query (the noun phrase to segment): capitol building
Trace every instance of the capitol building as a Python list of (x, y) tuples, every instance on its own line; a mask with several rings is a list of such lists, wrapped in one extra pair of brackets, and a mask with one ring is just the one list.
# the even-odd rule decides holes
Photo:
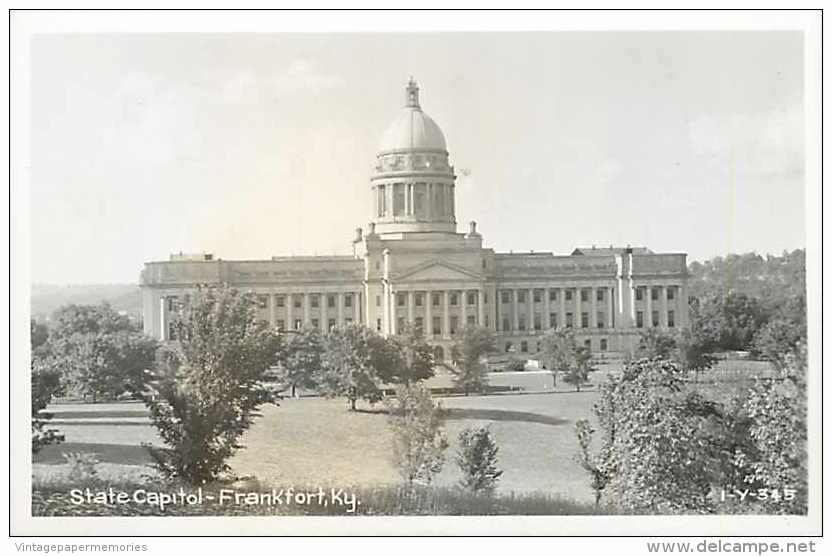
[(579, 247), (566, 256), (546, 252), (497, 252), (487, 247), (474, 221), (459, 231), (455, 215), (455, 175), (442, 129), (421, 109), (418, 86), (412, 79), (406, 87), (404, 107), (382, 136), (369, 184), (372, 219), (365, 229), (358, 228), (352, 241), (353, 256), (277, 256), (263, 260), (223, 260), (210, 255), (171, 255), (168, 261), (146, 262), (141, 277), (145, 332), (163, 341), (170, 339), (170, 316), (180, 296), (197, 283), (222, 283), (257, 294), (260, 317), (282, 331), (310, 327), (325, 329), (359, 323), (391, 336), (410, 326), (422, 331), (440, 358), (447, 359), (458, 334), (465, 326), (484, 326), (495, 332), (499, 351), (533, 357), (542, 335), (551, 328), (573, 328), (579, 341), (597, 355), (618, 355), (633, 348), (641, 331), (648, 328), (671, 330), (688, 325), (686, 253), (655, 253), (645, 247)]

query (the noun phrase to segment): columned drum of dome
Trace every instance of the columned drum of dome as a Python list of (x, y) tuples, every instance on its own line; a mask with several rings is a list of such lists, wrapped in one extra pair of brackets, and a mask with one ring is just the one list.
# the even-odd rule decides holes
[(411, 232), (427, 232), (454, 233), (456, 229), (455, 208), (455, 177), (453, 168), (450, 164), (444, 136), (438, 125), (422, 110), (419, 100), (419, 88), (412, 78), (406, 88), (405, 105), (400, 114), (387, 129), (381, 141), (371, 179), (372, 195), (372, 216), (376, 232), (382, 236)]

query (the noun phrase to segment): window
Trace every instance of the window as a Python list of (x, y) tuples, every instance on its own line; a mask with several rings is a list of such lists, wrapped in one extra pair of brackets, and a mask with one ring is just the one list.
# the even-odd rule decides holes
[(558, 290), (556, 289), (553, 289), (549, 290), (549, 297), (550, 301), (556, 301), (558, 297)]
[(534, 319), (534, 329), (537, 331), (541, 330), (542, 328), (541, 316), (539, 314), (535, 314)]
[(312, 319), (312, 326), (314, 329), (318, 329), (319, 327), (319, 320), (317, 319)]
[(502, 330), (505, 331), (509, 331), (511, 328), (509, 319), (506, 317), (504, 317), (502, 323)]
[(311, 297), (311, 307), (314, 308), (319, 308), (320, 304), (320, 299), (318, 294), (313, 294)]
[(450, 317), (450, 333), (451, 335), (455, 335), (458, 327), (458, 318), (457, 316), (454, 316)]
[(675, 317), (674, 312), (673, 310), (669, 310), (667, 316), (667, 323), (668, 327), (675, 327)]
[(277, 295), (279, 296), (276, 296), (276, 303), (277, 307), (281, 307), (281, 308), (285, 306), (285, 296), (281, 295)]
[(302, 299), (300, 295), (294, 295), (292, 296), (293, 300), (293, 304), (294, 308), (301, 308), (302, 306)]
[(426, 184), (422, 183), (416, 183), (414, 189), (413, 193), (414, 209), (414, 213), (418, 216), (422, 216), (426, 214), (425, 207), (425, 192)]
[(606, 351), (608, 348), (607, 340), (605, 339), (601, 339), (600, 342), (600, 350), (602, 351)]
[(352, 307), (353, 298), (353, 294), (346, 294), (344, 298), (344, 306), (348, 308)]
[(568, 328), (572, 328), (573, 326), (573, 313), (567, 311), (566, 316), (566, 327)]
[(517, 293), (517, 302), (520, 303), (525, 303), (526, 301), (526, 291), (524, 290), (518, 290)]
[(294, 324), (294, 330), (301, 330), (302, 328), (302, 320), (300, 319), (295, 319)]
[(672, 287), (668, 287), (666, 293), (668, 301), (669, 300), (673, 300), (675, 299), (675, 295), (676, 287), (674, 286), (670, 286)]
[(467, 325), (470, 326), (476, 326), (476, 317), (472, 315), (468, 315), (467, 318)]
[(525, 331), (526, 327), (526, 316), (524, 315), (519, 315), (518, 330), (523, 331)]
[(596, 292), (596, 300), (599, 301), (603, 301), (604, 299), (604, 290), (602, 289), (597, 289)]
[(268, 305), (268, 295), (258, 295), (257, 298), (257, 302), (258, 308), (262, 309), (266, 309)]
[(569, 289), (565, 290), (565, 300), (567, 301), (571, 301), (573, 297), (573, 291), (572, 289)]
[(644, 288), (640, 287), (636, 287), (636, 300), (639, 301), (643, 300), (643, 296), (644, 298), (643, 292)]
[(397, 324), (396, 333), (401, 335), (404, 331), (405, 327), (405, 320), (402, 316), (397, 319)]
[(441, 333), (441, 322), (440, 317), (432, 317), (432, 334), (435, 335), (440, 335)]
[(345, 326), (351, 326), (353, 323), (353, 319), (351, 318), (345, 318)]
[(415, 305), (415, 306), (420, 307), (423, 305), (423, 295), (420, 293), (416, 293), (414, 297)]
[(586, 289), (581, 289), (580, 292), (580, 298), (582, 302), (584, 302), (588, 301), (588, 294), (590, 292)]
[(596, 324), (598, 329), (604, 328), (604, 313), (602, 312), (598, 312), (596, 316)]
[[(336, 296), (331, 294), (327, 296), (327, 304), (329, 308), (334, 308), (336, 305)], [(377, 296), (377, 305), (381, 304), (380, 303), (380, 296)]]
[(489, 302), (488, 292), (484, 292), (483, 295), (483, 302), (484, 304), (488, 304)]
[(450, 306), (457, 306), (458, 304), (458, 295), (455, 291), (450, 294)]
[(398, 307), (404, 307), (406, 303), (406, 298), (405, 294), (401, 293), (400, 293), (396, 295), (396, 302)]
[(285, 321), (281, 319), (282, 320), (277, 320), (276, 325), (276, 326), (279, 331), (283, 331), (285, 327)]
[(542, 290), (537, 290), (537, 289), (533, 291), (533, 300), (536, 304), (537, 303), (541, 302), (542, 298)]
[(643, 328), (644, 324), (643, 313), (642, 311), (637, 311), (636, 314), (636, 324), (637, 328)]
[(527, 353), (528, 351), (528, 342), (526, 341), (521, 341), (520, 351), (523, 353)]
[[(328, 320), (328, 330), (332, 330), (336, 328), (336, 320), (333, 318), (329, 319)], [(378, 329), (381, 330), (381, 319), (379, 319), (377, 323)]]
[(381, 305), (381, 297), (380, 295), (376, 295), (375, 301), (376, 303), (376, 307), (380, 307)]
[(659, 288), (655, 287), (651, 288), (651, 300), (658, 300), (659, 298)]
[(586, 339), (584, 342), (584, 346), (586, 349), (591, 351), (591, 341), (590, 339)]
[(588, 328), (589, 326), (589, 314), (586, 312), (582, 312), (581, 315), (581, 327), (584, 328)]
[(557, 314), (555, 313), (550, 313), (549, 318), (549, 324), (550, 328), (557, 328), (558, 324), (557, 323)]
[(468, 292), (467, 295), (467, 304), (470, 306), (476, 305), (476, 292)]
[(432, 294), (432, 305), (436, 307), (438, 307), (441, 303), (439, 294)]
[(384, 185), (378, 185), (378, 217), (384, 216), (386, 209), (386, 191)]
[[(377, 331), (380, 332), (382, 328), (382, 319), (377, 319), (376, 328)], [(335, 322), (332, 320), (330, 320), (330, 322)]]
[(423, 324), (424, 322), (422, 317), (416, 317), (414, 322), (414, 326), (416, 331), (421, 334), (423, 331)]
[(394, 189), (393, 210), (394, 216), (399, 216), (405, 214), (405, 184), (401, 183), (394, 184)]
[(510, 291), (506, 290), (502, 290), (501, 293), (501, 302), (504, 303), (510, 303)]
[(175, 323), (171, 322), (168, 325), (168, 339), (171, 340), (175, 340), (176, 338), (176, 328)]
[(652, 322), (652, 326), (656, 327), (659, 326), (659, 311), (652, 311), (651, 322)]
[(506, 342), (505, 345), (505, 352), (507, 353), (511, 352), (513, 347), (512, 342)]

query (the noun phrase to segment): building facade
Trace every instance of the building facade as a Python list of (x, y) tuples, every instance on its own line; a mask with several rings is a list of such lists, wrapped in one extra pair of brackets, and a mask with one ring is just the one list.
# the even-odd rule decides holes
[(396, 334), (408, 326), (418, 328), (445, 359), (461, 328), (477, 324), (495, 331), (501, 352), (532, 356), (538, 349), (540, 336), (551, 328), (574, 328), (578, 341), (597, 354), (616, 354), (631, 350), (643, 328), (670, 330), (688, 325), (686, 253), (654, 253), (646, 248), (578, 248), (566, 256), (548, 252), (500, 253), (486, 247), (474, 221), (459, 233), (455, 216), (455, 176), (442, 130), (420, 107), (418, 86), (412, 80), (406, 87), (405, 107), (383, 135), (370, 181), (372, 219), (366, 229), (358, 228), (353, 241), (353, 256), (313, 257), (273, 257), (269, 260), (227, 261), (208, 255), (172, 255), (168, 261), (146, 263), (141, 275), (145, 332), (162, 340), (170, 339), (170, 315), (180, 297), (197, 283), (223, 283), (258, 294), (260, 317), (280, 330), (315, 327), (324, 330), (359, 322), (386, 335)]

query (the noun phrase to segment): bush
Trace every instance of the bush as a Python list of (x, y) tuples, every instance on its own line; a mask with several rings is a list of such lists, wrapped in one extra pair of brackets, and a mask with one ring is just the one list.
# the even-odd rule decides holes
[(419, 386), (405, 386), (397, 389), (396, 402), (391, 409), (390, 425), (393, 431), (393, 461), (406, 485), (412, 487), (414, 483), (423, 484), (430, 484), (433, 478), (443, 467), (448, 443), (442, 429), (441, 407), (434, 404), (428, 390)]
[(512, 359), (507, 362), (503, 370), (506, 372), (520, 372), (525, 370), (526, 361), (522, 359)]
[(491, 437), (488, 427), (481, 428), (469, 428), (462, 431), (459, 436), (459, 450), (457, 458), (457, 462), (463, 476), (459, 483), (464, 489), (476, 494), (491, 494), (495, 490), (498, 481), (503, 472), (497, 468), (497, 457), (499, 449), (495, 441)]
[(256, 303), (252, 294), (242, 294), (224, 287), (199, 287), (194, 293), (187, 296), (174, 320), (176, 343), (162, 350), (157, 365), (152, 372), (146, 403), (150, 409), (151, 419), (166, 446), (162, 448), (146, 445), (158, 470), (167, 478), (180, 478), (191, 484), (202, 484), (215, 479), (228, 469), (227, 461), (240, 447), (238, 440), (258, 415), (255, 410), (264, 403), (276, 403), (277, 395), (265, 384), (269, 380), (268, 369), (276, 363), (279, 342), (277, 336), (256, 318)]

